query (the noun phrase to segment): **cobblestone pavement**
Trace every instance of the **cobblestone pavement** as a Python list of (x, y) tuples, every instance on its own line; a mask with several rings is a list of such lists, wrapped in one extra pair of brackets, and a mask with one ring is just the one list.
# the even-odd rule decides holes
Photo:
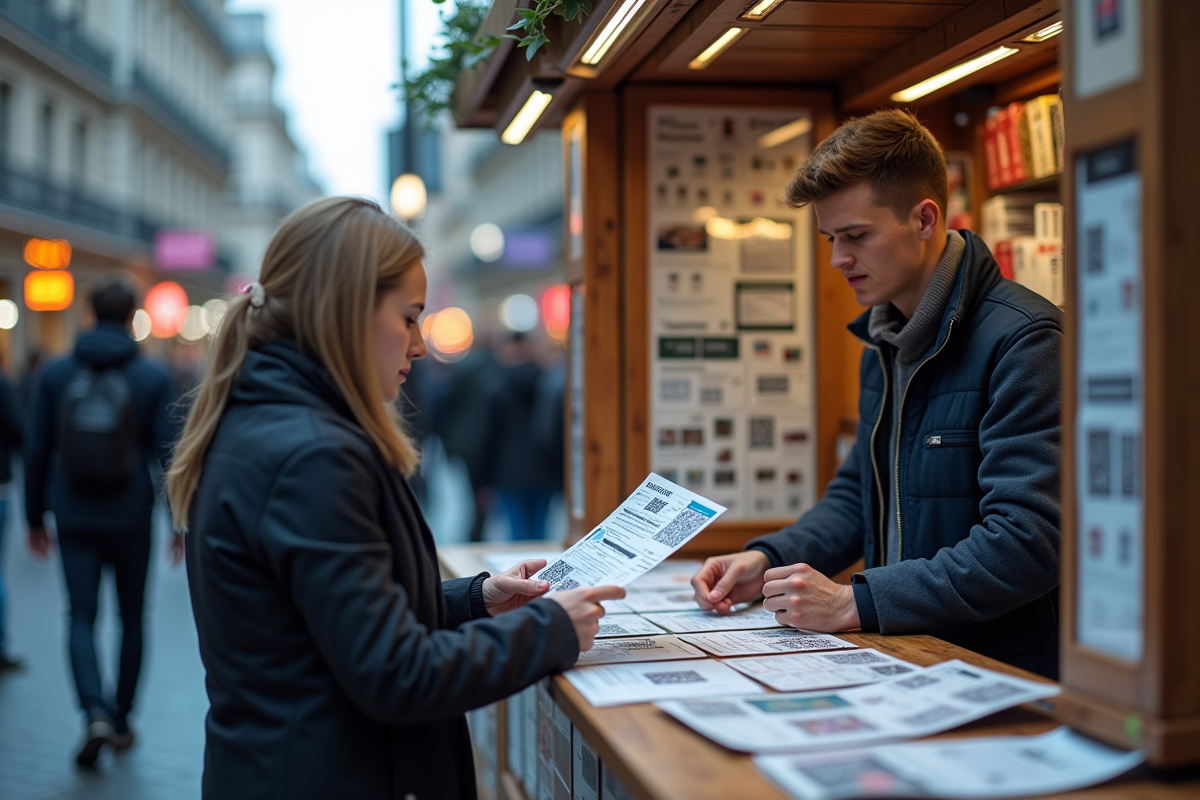
[[(61, 566), (56, 554), (48, 561), (35, 560), (25, 544), (25, 526), (19, 523), (15, 503), (4, 538), (10, 649), (28, 662), (23, 671), (0, 674), (0, 798), (7, 800), (186, 800), (199, 797), (203, 754), (203, 723), (207, 702), (184, 570), (172, 568), (166, 554), (167, 540), (162, 523), (157, 526), (147, 596), (146, 654), (135, 710), (130, 720), (139, 738), (133, 748), (117, 756), (105, 752), (97, 771), (79, 770), (72, 759), (83, 730), (70, 673), (65, 636), (66, 605)], [(116, 619), (116, 600), (109, 577), (105, 583), (97, 627), (102, 673), (109, 687), (114, 679), (119, 623)]]

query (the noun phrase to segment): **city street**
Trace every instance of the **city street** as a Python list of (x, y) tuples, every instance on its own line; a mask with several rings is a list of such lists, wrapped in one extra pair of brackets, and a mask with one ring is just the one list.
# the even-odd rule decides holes
[[(106, 752), (97, 771), (78, 770), (73, 759), (82, 731), (66, 654), (64, 632), (66, 605), (61, 568), (57, 555), (45, 562), (35, 559), (27, 549), (18, 503), (14, 502), (5, 536), (5, 574), (8, 580), (9, 634), (11, 650), (27, 660), (25, 669), (0, 676), (0, 799), (13, 800), (163, 800), (199, 798), (203, 754), (203, 723), (207, 702), (184, 570), (170, 567), (161, 516), (155, 532), (154, 555), (148, 585), (146, 658), (132, 723), (139, 738), (133, 748), (115, 757)], [(116, 600), (110, 583), (105, 586), (98, 623), (101, 665), (106, 681), (112, 681), (119, 627), (115, 620)]]

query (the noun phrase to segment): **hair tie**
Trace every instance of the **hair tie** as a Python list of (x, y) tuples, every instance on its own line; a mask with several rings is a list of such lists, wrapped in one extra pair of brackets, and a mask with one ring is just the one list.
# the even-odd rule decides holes
[(266, 297), (264, 288), (260, 282), (255, 281), (249, 285), (247, 290), (250, 295), (250, 304), (255, 309), (259, 309), (264, 306)]

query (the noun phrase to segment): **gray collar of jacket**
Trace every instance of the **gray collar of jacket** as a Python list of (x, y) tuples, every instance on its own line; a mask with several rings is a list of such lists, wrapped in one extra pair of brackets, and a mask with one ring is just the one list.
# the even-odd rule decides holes
[(889, 342), (896, 349), (898, 361), (902, 364), (914, 363), (932, 348), (943, 313), (950, 299), (958, 269), (966, 244), (960, 232), (949, 230), (943, 253), (926, 292), (911, 319), (907, 320), (891, 302), (872, 307), (869, 318), (869, 334), (876, 342)]

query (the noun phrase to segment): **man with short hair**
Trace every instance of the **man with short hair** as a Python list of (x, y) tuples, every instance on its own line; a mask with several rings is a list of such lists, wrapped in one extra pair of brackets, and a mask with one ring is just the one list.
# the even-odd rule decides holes
[[(86, 717), (85, 737), (75, 759), (82, 766), (92, 766), (105, 744), (124, 749), (134, 742), (128, 722), (142, 663), (144, 595), (151, 547), (151, 520), (160, 472), (175, 436), (168, 409), (173, 400), (170, 377), (164, 368), (140, 356), (129, 330), (137, 295), (121, 280), (105, 280), (90, 293), (96, 326), (79, 337), (73, 355), (48, 364), (34, 387), (28, 422), (26, 460), (26, 509), (31, 549), (42, 558), (51, 552), (43, 516), (52, 510), (70, 603), (69, 652), (80, 706)], [(114, 696), (105, 696), (98, 669), (94, 633), (100, 582), (105, 565), (113, 571), (122, 625), (119, 677)], [(176, 565), (182, 558), (182, 538), (176, 535), (171, 551)]]
[[(816, 148), (788, 185), (788, 201), (794, 208), (813, 203), (819, 231), (833, 244), (832, 266), (841, 272), (866, 311), (848, 327), (865, 345), (861, 366), (857, 441), (821, 501), (787, 528), (751, 541), (744, 552), (709, 559), (692, 580), (699, 605), (723, 612), (760, 594), (781, 623), (804, 629), (835, 631), (857, 628), (889, 634), (924, 632), (1049, 677), (1058, 676), (1057, 591), (1059, 580), (1060, 362), (1063, 314), (1046, 299), (1004, 278), (983, 241), (975, 233), (945, 229), (947, 181), (943, 152), (933, 136), (908, 113), (892, 109), (849, 121)], [(862, 557), (866, 567), (847, 587), (829, 579)]]

